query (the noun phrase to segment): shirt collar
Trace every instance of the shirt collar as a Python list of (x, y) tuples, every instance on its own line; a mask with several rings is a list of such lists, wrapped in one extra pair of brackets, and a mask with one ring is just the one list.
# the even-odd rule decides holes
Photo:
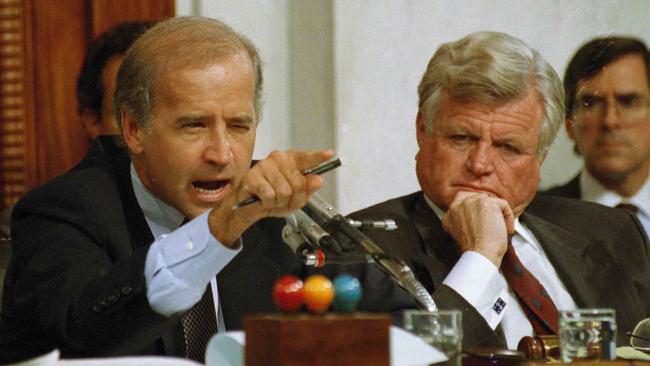
[(583, 170), (580, 175), (580, 180), (581, 198), (585, 200), (602, 204), (610, 207), (614, 207), (620, 203), (625, 203), (634, 204), (646, 217), (650, 217), (650, 179), (648, 179), (637, 193), (631, 197), (623, 197), (613, 191), (608, 189), (598, 182), (587, 170)]
[(130, 165), (130, 172), (132, 184), (137, 201), (144, 214), (145, 217), (150, 226), (154, 237), (171, 232), (178, 228), (182, 223), (185, 217), (181, 212), (157, 198), (152, 192), (147, 189), (139, 178), (132, 163)]

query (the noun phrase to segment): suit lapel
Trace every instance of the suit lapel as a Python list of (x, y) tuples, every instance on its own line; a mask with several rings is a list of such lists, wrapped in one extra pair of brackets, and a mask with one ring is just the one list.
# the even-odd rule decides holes
[[(272, 300), (271, 290), (275, 281), (280, 275), (292, 272), (287, 268), (283, 268), (282, 258), (273, 256), (286, 249), (282, 246), (281, 239), (275, 238), (274, 234), (280, 234), (281, 227), (263, 226), (271, 220), (267, 219), (258, 222), (245, 231), (242, 236), (243, 250), (217, 276), (219, 290), (220, 302), (225, 323), (227, 329), (241, 329), (241, 322), (245, 314), (272, 311), (275, 307)], [(299, 266), (299, 261), (293, 253), (289, 252)]]
[(582, 196), (580, 184), (580, 174), (577, 174), (566, 186), (566, 195), (569, 197), (580, 199)]
[(569, 230), (551, 223), (531, 213), (524, 213), (521, 217), (522, 222), (533, 232), (556, 271), (562, 282), (566, 287), (578, 307), (590, 307), (603, 302), (602, 296), (608, 295), (606, 289), (610, 286), (612, 266), (601, 246), (591, 242)]
[(439, 286), (460, 257), (460, 253), (456, 244), (452, 237), (444, 231), (441, 221), (425, 200), (422, 191), (414, 202), (412, 221), (415, 228), (421, 240), (422, 246), (420, 250), (427, 254), (422, 259), (431, 277), (434, 286)]
[(130, 171), (130, 158), (127, 151), (124, 148), (117, 146), (114, 136), (100, 136), (101, 142), (106, 154), (109, 158), (115, 174), (129, 232), (132, 236), (134, 249), (144, 246), (150, 245), (154, 240), (153, 236), (147, 223), (141, 208), (139, 206), (132, 185)]

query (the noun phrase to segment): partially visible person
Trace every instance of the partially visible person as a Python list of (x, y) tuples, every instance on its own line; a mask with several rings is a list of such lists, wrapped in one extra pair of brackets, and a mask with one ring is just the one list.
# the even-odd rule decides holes
[(106, 31), (93, 40), (89, 46), (77, 80), (77, 95), (79, 116), (90, 141), (100, 135), (119, 135), (120, 131), (114, 111), (113, 98), (117, 73), (127, 50), (139, 37), (156, 23), (152, 21), (135, 21), (121, 23)]
[[(122, 142), (114, 136), (98, 136), (84, 160), (69, 172), (26, 194), (16, 205), (12, 220), (14, 251), (5, 282), (5, 296), (0, 315), (0, 363), (19, 361), (59, 348), (63, 358), (150, 354), (184, 356), (202, 362), (208, 339), (214, 332), (240, 328), (245, 314), (275, 311), (271, 293), (273, 284), (281, 275), (305, 273), (299, 258), (282, 242), (281, 233), (285, 220), (280, 217), (305, 205), (310, 195), (324, 184), (322, 177), (301, 172), (333, 157), (332, 150), (274, 152), (250, 167), (261, 108), (263, 77), (258, 51), (248, 39), (217, 20), (199, 17), (178, 17), (159, 23), (138, 39), (128, 51), (118, 73), (115, 97), (115, 112), (120, 121)], [(375, 267), (363, 266), (359, 270), (360, 280), (372, 284), (366, 287), (365, 309), (391, 310), (400, 303), (400, 291), (388, 286)], [(261, 201), (235, 210), (236, 203), (256, 195)]]
[(560, 78), (539, 53), (514, 37), (502, 33), (480, 32), (441, 46), (432, 57), (419, 85), (419, 106), (416, 122), (417, 145), (416, 172), (421, 191), (387, 201), (353, 214), (358, 219), (394, 218), (398, 230), (368, 234), (391, 255), (405, 260), (432, 295), (439, 308), (463, 310), (463, 347), (486, 346), (515, 349), (523, 336), (558, 334), (558, 310), (603, 307), (616, 309), (617, 344), (627, 344), (626, 333), (640, 320), (650, 316), (650, 256), (647, 239), (638, 220), (629, 212), (579, 200), (536, 194), (541, 165), (564, 119), (564, 97)]
[(9, 238), (10, 236), (10, 225), (11, 215), (13, 208), (13, 204), (6, 207), (0, 211), (0, 238)]
[(566, 184), (552, 188), (545, 193), (582, 199), (613, 207), (620, 206), (634, 211), (648, 234), (650, 230), (650, 59), (646, 45), (641, 41), (634, 38), (612, 36), (591, 40), (578, 50), (567, 67), (564, 79), (564, 86), (566, 97), (566, 114), (565, 125), (568, 135), (575, 143), (575, 152), (584, 157), (584, 170)]
[[(14, 205), (10, 205), (0, 211), (0, 287), (4, 282), (5, 274), (8, 266), (9, 260), (11, 256), (11, 244), (10, 223), (11, 213)], [(0, 288), (0, 304), (2, 300), (2, 291)]]

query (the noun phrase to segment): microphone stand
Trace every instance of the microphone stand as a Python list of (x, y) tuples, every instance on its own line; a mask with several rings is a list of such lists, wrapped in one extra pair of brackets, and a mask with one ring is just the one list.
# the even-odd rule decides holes
[(350, 223), (350, 221), (337, 212), (336, 209), (317, 194), (313, 194), (307, 204), (303, 209), (305, 213), (321, 223), (324, 229), (331, 233), (341, 233), (360, 246), (367, 252), (384, 271), (388, 273), (391, 279), (411, 294), (420, 305), (426, 310), (431, 312), (437, 311), (437, 307), (429, 293), (424, 287), (416, 278), (409, 266), (403, 261), (387, 256), (381, 248), (369, 238)]

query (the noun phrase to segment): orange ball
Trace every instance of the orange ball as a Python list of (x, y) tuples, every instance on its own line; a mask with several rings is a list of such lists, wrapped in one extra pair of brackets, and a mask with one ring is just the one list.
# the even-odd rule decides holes
[(308, 310), (313, 313), (322, 313), (327, 311), (333, 301), (335, 294), (334, 288), (332, 282), (326, 277), (322, 275), (313, 275), (308, 277), (304, 283), (304, 302)]

